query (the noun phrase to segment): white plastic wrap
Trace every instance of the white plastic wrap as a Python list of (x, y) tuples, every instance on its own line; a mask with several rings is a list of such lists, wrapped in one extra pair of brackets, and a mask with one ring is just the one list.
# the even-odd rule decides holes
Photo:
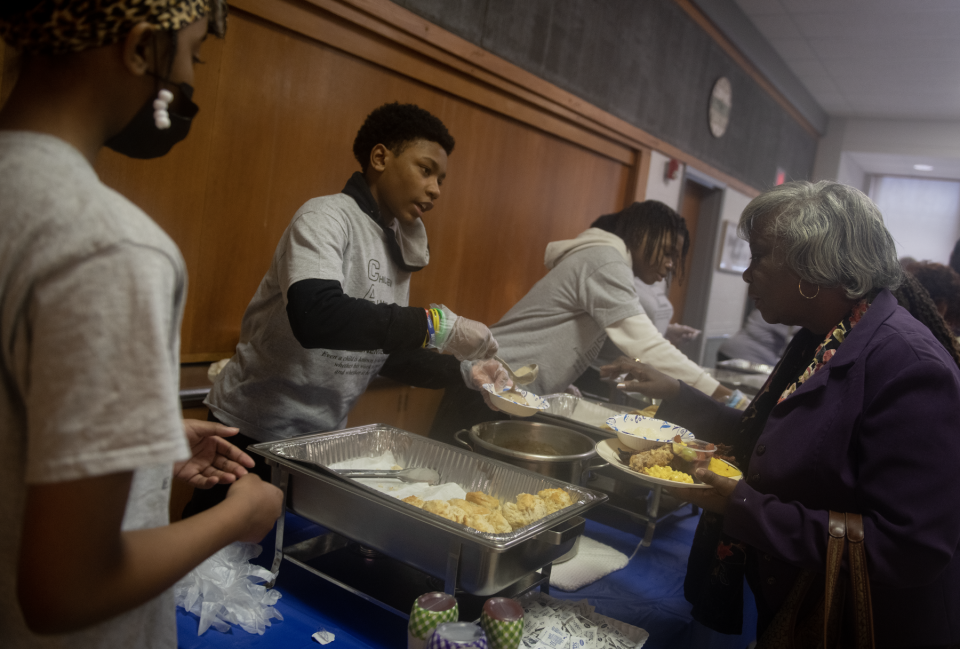
[[(358, 482), (366, 485), (380, 492), (401, 500), (410, 496), (416, 496), (425, 501), (432, 500), (447, 500), (455, 498), (464, 499), (467, 492), (463, 487), (455, 483), (445, 482), (432, 486), (426, 483), (406, 483), (398, 479), (391, 479), (353, 478)], [(359, 458), (335, 463), (329, 466), (333, 469), (389, 470), (403, 467), (399, 464), (391, 450), (379, 456)]]
[(278, 591), (264, 587), (261, 583), (275, 580), (276, 574), (250, 563), (250, 559), (257, 558), (263, 548), (255, 544), (236, 542), (221, 549), (175, 584), (174, 591), (177, 605), (200, 617), (198, 636), (202, 634), (211, 626), (222, 632), (229, 632), (231, 624), (240, 626), (245, 631), (262, 635), (273, 618), (283, 619), (282, 615), (273, 607), (282, 595)]

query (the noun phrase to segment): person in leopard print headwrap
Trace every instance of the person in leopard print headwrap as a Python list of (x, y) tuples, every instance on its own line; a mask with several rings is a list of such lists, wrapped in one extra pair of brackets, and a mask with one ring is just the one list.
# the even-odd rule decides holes
[(226, 33), (226, 2), (220, 0), (5, 0), (5, 7), (0, 10), (0, 37), (17, 50), (29, 54), (51, 55), (82, 51), (117, 43), (139, 23), (146, 23), (165, 31), (176, 31), (206, 16), (209, 22), (209, 33), (222, 38)]
[[(246, 470), (254, 462), (225, 439), (237, 431), (212, 422), (183, 421), (178, 396), (179, 334), (186, 294), (186, 266), (174, 242), (138, 207), (101, 183), (92, 165), (103, 145), (137, 158), (159, 157), (185, 136), (197, 107), (192, 101), (193, 67), (207, 33), (224, 34), (224, 0), (3, 0), (0, 4), (0, 36), (21, 53), (16, 83), (0, 116), (0, 418), (0, 647), (53, 648), (177, 647), (173, 584), (214, 552), (235, 541), (259, 542), (282, 512), (282, 492)], [(218, 483), (231, 485), (225, 502), (187, 521), (169, 523), (171, 477), (204, 489)]]

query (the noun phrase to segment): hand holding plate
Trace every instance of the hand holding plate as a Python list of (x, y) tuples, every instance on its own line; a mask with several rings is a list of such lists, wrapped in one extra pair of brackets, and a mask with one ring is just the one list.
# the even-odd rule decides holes
[(708, 511), (722, 515), (724, 514), (731, 496), (739, 481), (721, 476), (707, 469), (696, 469), (696, 476), (702, 483), (711, 485), (714, 489), (696, 489), (681, 487), (665, 487), (664, 490), (674, 498), (694, 504)]

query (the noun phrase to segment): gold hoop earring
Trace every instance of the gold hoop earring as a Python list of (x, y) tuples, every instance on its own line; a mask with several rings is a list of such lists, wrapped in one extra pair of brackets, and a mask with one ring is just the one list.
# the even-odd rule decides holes
[(815, 295), (809, 296), (805, 295), (802, 291), (802, 278), (798, 284), (798, 290), (802, 297), (808, 300), (816, 298), (819, 294), (820, 290), (820, 285), (817, 285), (817, 291)]

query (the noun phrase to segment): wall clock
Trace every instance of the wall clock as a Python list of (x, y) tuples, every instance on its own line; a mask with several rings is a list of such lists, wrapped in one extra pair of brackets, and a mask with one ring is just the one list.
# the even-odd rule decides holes
[(732, 102), (732, 88), (729, 79), (725, 77), (720, 77), (713, 86), (710, 98), (708, 119), (710, 131), (714, 137), (719, 138), (724, 134), (727, 128), (729, 121)]

